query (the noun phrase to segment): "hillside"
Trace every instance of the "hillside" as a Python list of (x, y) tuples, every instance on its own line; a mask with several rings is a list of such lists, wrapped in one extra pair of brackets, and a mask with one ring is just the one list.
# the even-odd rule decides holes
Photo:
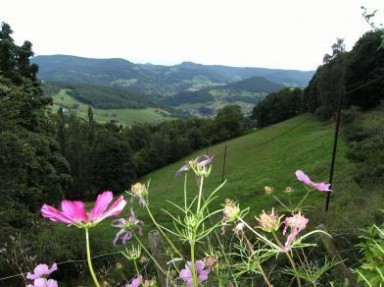
[[(240, 105), (245, 113), (249, 114), (255, 104), (269, 93), (277, 91), (286, 86), (306, 86), (313, 75), (312, 71), (303, 71), (257, 68), (242, 68), (213, 65), (203, 65), (190, 62), (184, 62), (178, 65), (168, 66), (145, 64), (137, 64), (121, 59), (94, 59), (63, 55), (55, 55), (51, 56), (37, 56), (31, 61), (39, 65), (38, 77), (49, 86), (61, 85), (62, 88), (69, 89), (72, 96), (82, 103), (90, 105), (94, 108), (103, 109), (130, 108), (163, 108), (174, 114), (184, 114), (202, 117), (215, 115), (217, 110), (226, 105), (233, 104)], [(172, 105), (175, 109), (165, 107)], [(57, 92), (61, 89), (53, 87)]]
[(244, 68), (210, 65), (204, 65), (187, 62), (172, 66), (166, 66), (146, 64), (135, 64), (123, 59), (94, 59), (63, 55), (53, 55), (51, 56), (38, 56), (33, 58), (32, 62), (39, 65), (39, 78), (45, 81), (55, 81), (73, 83), (82, 83), (100, 85), (112, 86), (132, 89), (144, 94), (162, 98), (182, 92), (197, 90), (205, 87), (209, 87), (226, 84), (233, 82), (242, 80), (256, 76), (262, 77), (282, 85), (298, 86), (305, 87), (313, 75), (313, 71), (305, 71), (285, 70), (258, 68)]
[[(129, 125), (140, 123), (158, 123), (167, 120), (173, 119), (172, 114), (168, 111), (159, 108), (151, 107), (144, 108), (123, 108), (107, 109), (93, 108), (93, 112), (96, 122), (101, 123), (114, 122), (118, 124)], [(86, 119), (88, 116), (88, 109), (89, 105), (82, 103), (73, 96), (70, 90), (65, 89), (61, 89), (58, 93), (52, 96), (53, 102), (53, 111), (56, 112), (61, 107), (67, 112), (75, 112), (80, 117)]]
[[(204, 88), (197, 91), (189, 91), (177, 94), (164, 100), (166, 104), (184, 109), (185, 110), (194, 110), (195, 114), (199, 116), (205, 116), (215, 114), (218, 108), (230, 104), (237, 104), (241, 106), (244, 113), (249, 115), (254, 105), (264, 98), (267, 94), (281, 90), (284, 86), (271, 81), (263, 77), (255, 76), (253, 77), (220, 86)], [(203, 104), (200, 108), (195, 105), (197, 104)]]
[[(310, 115), (306, 114), (266, 128), (252, 132), (241, 137), (213, 146), (206, 150), (200, 151), (185, 159), (150, 174), (145, 177), (143, 181), (151, 180), (150, 195), (150, 200), (153, 210), (160, 214), (159, 208), (163, 208), (166, 200), (178, 202), (182, 200), (183, 179), (174, 177), (176, 171), (183, 165), (185, 160), (191, 159), (202, 153), (208, 153), (214, 156), (213, 170), (206, 183), (207, 190), (212, 190), (221, 182), (222, 176), (225, 145), (227, 146), (227, 153), (225, 171), (226, 184), (220, 191), (217, 206), (226, 198), (231, 198), (239, 202), (241, 207), (250, 207), (252, 215), (257, 215), (262, 209), (267, 210), (273, 205), (278, 206), (277, 202), (270, 196), (264, 194), (264, 185), (273, 186), (279, 198), (287, 199), (283, 191), (288, 185), (298, 191), (293, 195), (292, 199), (296, 200), (302, 197), (304, 190), (302, 186), (296, 179), (294, 173), (298, 169), (302, 169), (318, 181), (327, 181), (333, 140), (333, 132), (332, 125), (320, 122)], [(339, 150), (337, 155), (336, 178), (334, 182), (335, 198), (347, 191), (344, 185), (343, 175), (347, 166), (347, 162), (344, 157), (346, 147), (341, 139), (339, 145)], [(312, 212), (316, 212), (323, 213), (325, 197), (323, 193), (313, 193), (308, 200), (313, 204)]]

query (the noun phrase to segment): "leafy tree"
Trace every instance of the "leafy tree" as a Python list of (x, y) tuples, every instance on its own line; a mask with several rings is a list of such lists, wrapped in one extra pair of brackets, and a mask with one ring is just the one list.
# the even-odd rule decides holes
[(348, 65), (346, 71), (346, 80), (347, 90), (349, 93), (347, 100), (348, 105), (357, 105), (365, 109), (370, 108), (379, 104), (380, 100), (384, 99), (383, 88), (384, 90), (384, 49), (379, 49), (380, 43), (381, 43), (382, 31), (378, 31), (374, 32), (368, 32), (359, 39), (350, 53)]
[(240, 135), (243, 130), (244, 117), (241, 111), (241, 107), (237, 105), (228, 105), (219, 110), (215, 119), (215, 130), (216, 132), (214, 136), (215, 137), (214, 141), (220, 141), (234, 137)]
[(256, 120), (258, 127), (264, 127), (272, 124), (277, 123), (295, 116), (303, 112), (302, 93), (302, 89), (298, 88), (290, 89), (292, 88), (285, 88), (276, 93), (272, 93), (267, 96), (260, 102), (254, 107), (252, 114), (252, 118)]
[[(37, 216), (39, 209), (44, 202), (57, 202), (63, 196), (63, 192), (71, 179), (68, 173), (68, 162), (62, 157), (58, 143), (53, 138), (54, 125), (49, 109), (50, 99), (43, 95), (39, 82), (36, 77), (37, 66), (30, 64), (29, 59), (33, 54), (30, 42), (26, 42), (21, 46), (16, 45), (11, 37), (12, 31), (8, 24), (2, 23), (0, 34), (0, 176), (0, 196), (2, 200), (0, 207), (0, 241), (3, 249), (5, 242), (14, 244), (11, 239), (20, 238), (26, 246), (31, 246), (30, 241), (37, 241), (41, 228)], [(0, 259), (0, 272), (1, 276), (12, 267), (21, 272), (27, 267), (23, 263), (23, 257), (17, 258), (18, 262), (9, 261), (3, 265), (4, 258)], [(30, 254), (36, 254), (40, 250), (34, 249)], [(15, 253), (26, 251), (15, 248)], [(13, 252), (7, 249), (7, 253)]]
[(99, 131), (95, 142), (95, 146), (93, 151), (92, 174), (93, 179), (92, 181), (95, 187), (99, 190), (109, 190), (121, 192), (125, 190), (133, 181), (136, 177), (136, 165), (133, 159), (133, 155), (129, 144), (120, 134), (114, 133), (106, 129), (104, 129)]

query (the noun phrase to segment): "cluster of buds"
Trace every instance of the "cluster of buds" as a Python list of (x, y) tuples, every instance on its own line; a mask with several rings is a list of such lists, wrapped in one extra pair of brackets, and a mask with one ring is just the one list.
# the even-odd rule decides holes
[(130, 194), (132, 195), (131, 201), (132, 203), (135, 198), (139, 200), (139, 205), (143, 207), (148, 205), (148, 190), (146, 186), (144, 184), (140, 183), (135, 183), (137, 184), (132, 185)]
[(227, 223), (234, 222), (239, 218), (240, 214), (240, 210), (239, 205), (234, 202), (233, 200), (229, 199), (225, 199), (223, 207), (223, 211), (222, 228), (222, 234), (226, 233), (225, 232), (225, 227)]
[(139, 244), (137, 248), (136, 247), (132, 245), (131, 249), (126, 248), (125, 252), (121, 253), (129, 260), (138, 260), (140, 258), (141, 254), (141, 247)]

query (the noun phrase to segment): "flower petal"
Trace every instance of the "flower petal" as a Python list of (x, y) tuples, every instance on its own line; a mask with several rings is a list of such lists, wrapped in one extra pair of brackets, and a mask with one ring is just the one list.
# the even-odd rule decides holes
[(91, 221), (97, 220), (98, 218), (102, 216), (102, 215), (107, 209), (109, 205), (113, 199), (113, 193), (110, 191), (106, 191), (100, 194), (99, 194), (97, 198), (94, 206), (90, 213), (90, 217), (89, 215)]
[(84, 222), (88, 222), (89, 220), (85, 210), (85, 206), (84, 202), (78, 201), (63, 200), (61, 203), (62, 214), (69, 218), (73, 221), (77, 223), (82, 221)]
[(308, 176), (301, 170), (297, 170), (295, 173), (298, 180), (305, 183), (305, 184), (310, 185), (312, 184), (312, 182)]
[(195, 162), (197, 162), (199, 166), (203, 167), (209, 164), (213, 161), (213, 155), (212, 157), (208, 155), (202, 155), (198, 156), (195, 160)]
[(117, 232), (113, 241), (113, 245), (116, 246), (117, 241), (119, 240), (120, 236), (126, 232), (124, 229), (122, 229)]
[(176, 177), (183, 173), (188, 171), (189, 169), (189, 165), (185, 165), (183, 166), (177, 171), (175, 175)]
[(34, 280), (34, 285), (29, 285), (27, 286), (40, 287), (58, 287), (58, 284), (56, 280), (51, 279), (47, 280), (46, 278), (39, 278)]
[(180, 269), (179, 276), (179, 277), (185, 281), (186, 282), (190, 281), (192, 278), (192, 274), (188, 267), (186, 265), (186, 268), (181, 270)]
[(93, 220), (97, 223), (110, 216), (117, 215), (118, 215), (121, 213), (124, 208), (126, 204), (126, 201), (125, 201), (123, 196), (120, 196), (109, 208), (107, 211), (100, 215), (96, 218)]
[(199, 274), (205, 267), (205, 265), (204, 261), (200, 260), (196, 260), (195, 265), (196, 270)]
[(198, 276), (198, 279), (200, 283), (207, 280), (210, 273), (210, 269), (206, 269), (201, 271), (200, 272)]
[(57, 221), (69, 224), (74, 224), (75, 222), (70, 218), (63, 214), (55, 208), (49, 205), (45, 204), (44, 204), (41, 209), (41, 213), (43, 217), (48, 218), (53, 221)]
[(33, 273), (28, 272), (27, 275), (27, 279), (34, 280), (39, 278), (43, 276), (46, 276), (57, 270), (57, 265), (55, 262), (50, 269), (47, 264), (40, 264), (35, 267)]
[(322, 183), (323, 182), (319, 183), (312, 183), (313, 187), (319, 191), (329, 192), (333, 190), (330, 189), (330, 184), (326, 183)]

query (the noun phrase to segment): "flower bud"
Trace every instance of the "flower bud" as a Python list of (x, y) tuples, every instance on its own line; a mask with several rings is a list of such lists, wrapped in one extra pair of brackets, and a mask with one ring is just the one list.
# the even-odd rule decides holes
[(276, 231), (279, 229), (280, 225), (280, 217), (279, 219), (277, 212), (276, 214), (273, 208), (272, 211), (268, 213), (264, 213), (266, 212), (263, 209), (263, 213), (259, 215), (259, 218), (255, 217), (259, 224), (259, 227), (265, 231), (268, 232)]

